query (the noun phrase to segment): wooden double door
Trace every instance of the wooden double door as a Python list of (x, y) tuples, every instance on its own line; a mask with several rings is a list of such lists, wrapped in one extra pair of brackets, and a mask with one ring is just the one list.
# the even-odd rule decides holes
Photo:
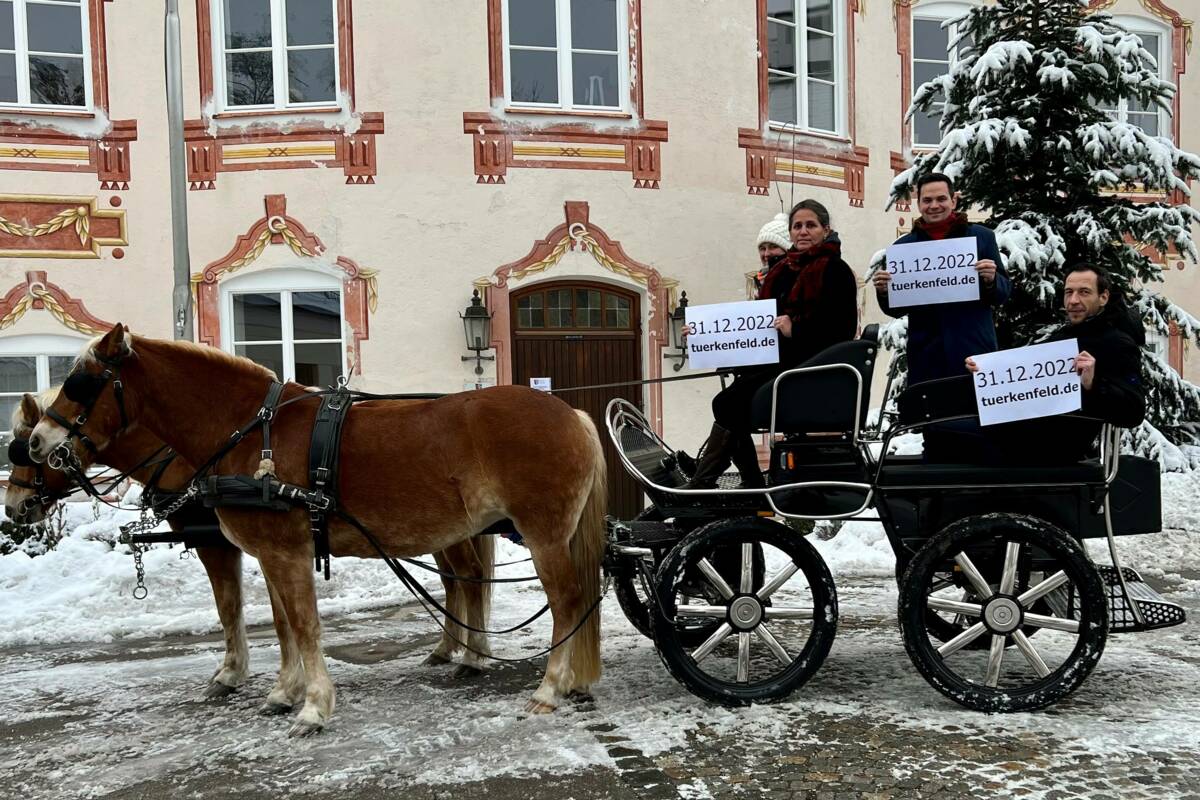
[[(602, 283), (572, 281), (544, 283), (512, 294), (513, 384), (528, 386), (533, 378), (549, 378), (553, 389), (642, 380), (641, 321), (639, 295)], [(611, 398), (621, 397), (643, 409), (643, 385), (557, 393), (559, 397), (574, 407), (588, 413), (597, 425), (608, 466), (608, 513), (623, 519), (633, 518), (643, 506), (640, 486), (625, 472), (604, 426), (604, 411)], [(554, 431), (530, 432), (530, 435), (554, 436)]]

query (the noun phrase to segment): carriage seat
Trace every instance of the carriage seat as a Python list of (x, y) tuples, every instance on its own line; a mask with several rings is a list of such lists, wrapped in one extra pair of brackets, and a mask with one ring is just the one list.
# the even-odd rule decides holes
[[(832, 345), (758, 390), (753, 400), (751, 411), (752, 426), (757, 430), (770, 430), (773, 400), (775, 407), (775, 432), (787, 434), (849, 432), (855, 430), (856, 414), (859, 428), (865, 422), (872, 378), (878, 351), (878, 325), (872, 324), (864, 329), (860, 338)], [(848, 369), (834, 368), (814, 369), (844, 364)]]

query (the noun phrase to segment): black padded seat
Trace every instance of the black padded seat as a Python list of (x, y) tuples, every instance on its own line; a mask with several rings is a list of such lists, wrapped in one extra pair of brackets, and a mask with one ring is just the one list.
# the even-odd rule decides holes
[[(779, 380), (778, 406), (776, 410), (775, 432), (788, 434), (849, 432), (854, 430), (856, 408), (860, 427), (865, 423), (871, 383), (878, 351), (878, 325), (870, 325), (864, 330), (861, 338), (832, 345), (798, 366), (796, 369), (844, 364), (852, 369), (829, 369), (803, 373), (785, 374)], [(752, 426), (758, 430), (770, 430), (774, 382), (770, 382), (759, 389), (754, 398), (751, 410)], [(859, 395), (859, 380), (855, 374), (861, 378), (861, 395)]]
[(988, 466), (973, 464), (956, 464), (928, 463), (921, 460), (899, 459), (893, 456), (884, 464), (879, 481), (879, 487), (957, 485), (986, 487), (1019, 484), (1060, 484), (1081, 483), (1098, 484), (1104, 482), (1104, 471), (1098, 459), (1072, 464), (1049, 466)]

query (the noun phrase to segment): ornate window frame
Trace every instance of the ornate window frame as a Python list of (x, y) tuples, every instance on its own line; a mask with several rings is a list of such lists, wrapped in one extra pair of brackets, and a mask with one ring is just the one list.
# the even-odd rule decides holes
[(508, 170), (518, 168), (630, 171), (636, 188), (658, 189), (661, 178), (660, 144), (668, 140), (666, 121), (645, 119), (643, 106), (641, 14), (642, 0), (618, 0), (627, 6), (627, 110), (571, 110), (509, 106), (505, 74), (506, 52), (502, 0), (487, 0), (489, 87), (492, 110), (463, 112), (463, 133), (473, 137), (473, 161), (478, 184), (505, 184)]
[(376, 137), (384, 133), (384, 113), (356, 111), (352, 0), (336, 0), (336, 44), (338, 56), (338, 85), (341, 96), (332, 104), (278, 109), (241, 109), (219, 110), (216, 91), (213, 7), (218, 0), (196, 0), (201, 118), (184, 120), (184, 136), (187, 147), (187, 171), (190, 190), (214, 189), (218, 173), (274, 169), (341, 168), (347, 184), (374, 184), (377, 173)]
[(130, 143), (137, 139), (137, 120), (111, 120), (108, 74), (105, 13), (107, 3), (114, 0), (79, 0), (87, 12), (86, 49), (89, 61), (91, 105), (85, 109), (41, 108), (30, 106), (0, 108), (0, 170), (94, 173), (100, 182), (100, 189), (106, 191), (127, 190), (130, 179)]
[(841, 9), (844, 19), (840, 32), (845, 43), (839, 47), (845, 54), (846, 89), (844, 95), (845, 120), (844, 135), (833, 136), (772, 123), (769, 118), (769, 93), (767, 47), (767, 0), (754, 0), (757, 25), (758, 51), (758, 128), (738, 128), (738, 146), (746, 151), (746, 182), (749, 194), (767, 196), (773, 181), (824, 187), (846, 192), (851, 207), (863, 207), (865, 199), (865, 170), (869, 163), (869, 149), (857, 143), (856, 120), (856, 68), (855, 33), (856, 15), (863, 13), (862, 0), (845, 0)]

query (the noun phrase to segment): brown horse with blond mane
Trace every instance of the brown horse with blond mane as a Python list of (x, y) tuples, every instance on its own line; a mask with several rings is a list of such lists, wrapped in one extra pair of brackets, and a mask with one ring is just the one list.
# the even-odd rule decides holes
[[(242, 574), (242, 551), (225, 541), (194, 547), (208, 577), (224, 635), (225, 657), (203, 693), (209, 699), (225, 697), (243, 685), (248, 675), (248, 645), (243, 615)], [(196, 469), (168, 450), (164, 443), (144, 427), (132, 426), (114, 436), (97, 454), (74, 442), (75, 458), (84, 471), (94, 462), (117, 470), (145, 486), (158, 471), (157, 488), (169, 494), (185, 490)], [(494, 560), (494, 537), (485, 536), (455, 544), (434, 556), (443, 575), (447, 609), (455, 619), (467, 621), (472, 628), (483, 629), (487, 620)], [(44, 519), (52, 505), (76, 488), (72, 476), (48, 466), (12, 464), (4, 501), (8, 517), (18, 524), (32, 524)], [(280, 602), (268, 581), (273, 621), (281, 649), (281, 664), (278, 678), (259, 711), (265, 714), (286, 713), (304, 698), (305, 684), (303, 666)], [(460, 649), (466, 650), (463, 664), (454, 672), (457, 678), (478, 674), (489, 647), (485, 633), (465, 630), (453, 620), (446, 620), (440, 641), (425, 663), (447, 664)], [(26, 394), (13, 414), (11, 431), (15, 440), (26, 440), (59, 390), (57, 386), (38, 395)], [(182, 532), (190, 524), (215, 524), (219, 521), (211, 510), (193, 507), (167, 520), (173, 531)], [(271, 525), (269, 513), (261, 521)]]
[[(380, 402), (351, 407), (343, 427), (337, 497), (339, 511), (360, 521), (390, 556), (405, 557), (435, 552), (470, 538), (501, 519), (510, 518), (528, 546), (553, 617), (551, 650), (544, 678), (525, 708), (542, 713), (554, 710), (570, 692), (586, 692), (599, 677), (599, 619), (600, 563), (604, 552), (605, 462), (598, 434), (590, 418), (550, 395), (522, 387), (500, 386), (413, 404)], [(227, 445), (231, 434), (256, 416), (274, 378), (268, 370), (210, 347), (133, 336), (119, 324), (83, 352), (75, 369), (95, 378), (98, 391), (90, 410), (60, 393), (50, 408), (102, 447), (126, 425), (143, 425), (193, 464), (203, 464)], [(289, 733), (300, 736), (320, 730), (334, 711), (335, 693), (322, 654), (312, 566), (315, 551), (304, 509), (274, 513), (277, 525), (263, 526), (262, 512), (222, 507), (218, 513), (229, 540), (256, 557), (278, 596), (303, 662), (306, 681), (305, 703)], [(289, 382), (272, 424), (272, 447), (279, 480), (305, 486), (316, 402), (290, 402), (307, 390)], [(212, 474), (252, 474), (259, 466), (262, 437), (258, 429), (217, 462)], [(370, 542), (338, 514), (328, 524), (331, 554), (378, 557)], [(30, 456), (41, 462), (68, 437), (68, 430), (45, 415), (30, 435)]]

